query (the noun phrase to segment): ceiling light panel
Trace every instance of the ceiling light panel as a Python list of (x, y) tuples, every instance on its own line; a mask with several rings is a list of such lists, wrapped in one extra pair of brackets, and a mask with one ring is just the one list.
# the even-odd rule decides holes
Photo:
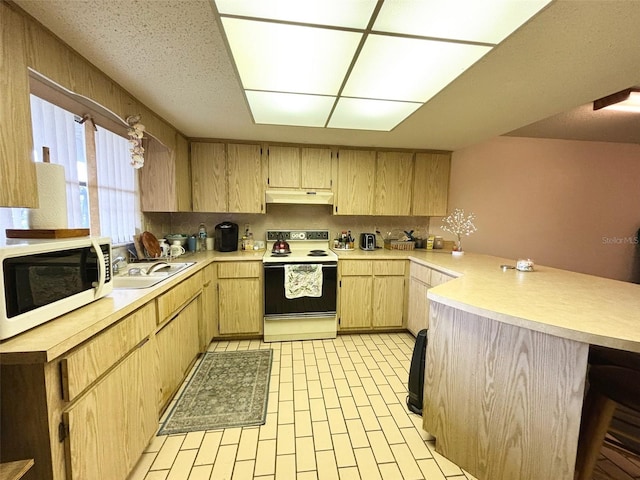
[(640, 92), (633, 91), (629, 93), (629, 96), (626, 100), (604, 107), (604, 109), (628, 112), (640, 113)]
[(335, 97), (280, 93), (274, 92), (246, 91), (247, 99), (256, 123), (261, 124), (269, 124), (315, 127), (324, 127), (335, 101)]
[(336, 95), (341, 85), (361, 38), (362, 33), (290, 25), (231, 18), (221, 18), (244, 89), (327, 95)]
[(502, 41), (552, 1), (550, 0), (385, 0), (374, 24), (373, 31), (391, 32), (446, 39), (496, 44)]
[(369, 35), (351, 73), (343, 91), (343, 96), (404, 101), (425, 102), (437, 93), (489, 51), (491, 47), (483, 46), (379, 35)]
[(245, 0), (241, 1), (235, 0), (215, 0), (216, 7), (221, 15), (231, 15), (260, 18), (283, 21), (363, 29), (367, 27), (369, 20), (376, 5), (377, 0)]
[(379, 100), (348, 98), (341, 97), (338, 102), (329, 122), (328, 127), (333, 128), (388, 131), (392, 130), (396, 126), (423, 104), (418, 103), (398, 102)]

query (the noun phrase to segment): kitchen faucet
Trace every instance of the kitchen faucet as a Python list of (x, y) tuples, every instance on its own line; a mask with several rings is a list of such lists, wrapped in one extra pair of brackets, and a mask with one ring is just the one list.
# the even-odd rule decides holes
[(125, 261), (125, 257), (121, 256), (117, 256), (112, 263), (112, 273), (114, 274), (118, 274), (119, 272), (119, 263), (123, 261)]

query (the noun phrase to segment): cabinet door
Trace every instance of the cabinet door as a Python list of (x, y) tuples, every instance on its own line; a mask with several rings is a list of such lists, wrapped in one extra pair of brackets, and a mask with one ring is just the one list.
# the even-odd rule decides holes
[(193, 211), (200, 212), (224, 212), (228, 211), (227, 202), (226, 148), (223, 143), (211, 143), (193, 142), (191, 146), (192, 195)]
[(69, 428), (69, 433), (66, 442), (68, 479), (77, 480), (94, 479), (109, 480), (122, 480), (126, 478), (135, 465), (157, 428), (156, 390), (155, 359), (151, 342), (147, 342), (135, 350), (102, 379), (99, 383), (63, 414), (64, 419)]
[(202, 313), (199, 326), (200, 346), (200, 351), (204, 353), (210, 344), (217, 326), (217, 299), (216, 276), (216, 266), (212, 264), (203, 269), (203, 280), (202, 305)]
[(201, 295), (192, 301), (173, 319), (156, 334), (159, 363), (159, 381), (160, 385), (159, 404), (155, 411), (162, 411), (175, 393), (185, 377), (187, 372), (199, 350), (199, 342), (198, 327), (201, 310)]
[(191, 172), (189, 158), (189, 145), (187, 139), (180, 134), (176, 132), (175, 137), (176, 139), (175, 148), (173, 152), (176, 168), (176, 201), (177, 211), (183, 212), (186, 211), (192, 211), (192, 197)]
[(450, 154), (439, 154), (417, 153), (415, 160), (415, 166), (413, 196), (413, 215), (428, 216), (443, 216), (447, 214), (447, 205), (450, 165)]
[(357, 328), (364, 329), (370, 328), (372, 323), (372, 306), (373, 278), (370, 276), (342, 276), (340, 283), (340, 329), (353, 329)]
[(409, 287), (408, 315), (407, 324), (408, 329), (415, 337), (421, 329), (428, 328), (429, 320), (429, 303), (427, 296), (429, 285), (414, 277), (411, 277)]
[(413, 153), (389, 152), (379, 152), (377, 155), (376, 180), (375, 215), (390, 215), (409, 216), (411, 212), (411, 205), (413, 181)]
[(405, 281), (404, 276), (381, 276), (374, 278), (373, 313), (373, 327), (403, 327), (404, 293), (404, 285)]
[(374, 210), (375, 166), (376, 153), (372, 151), (348, 150), (340, 150), (338, 161), (338, 173), (337, 202), (333, 213), (341, 215), (372, 215)]
[(309, 190), (329, 190), (333, 187), (332, 176), (332, 154), (330, 149), (326, 148), (302, 148), (301, 153), (301, 188)]
[(238, 213), (264, 213), (264, 190), (261, 166), (261, 149), (259, 145), (243, 144), (227, 144), (228, 190), (228, 211)]
[(268, 151), (268, 185), (272, 188), (300, 188), (300, 170), (301, 166), (300, 159), (300, 149), (297, 147), (275, 146), (269, 146)]
[(263, 319), (261, 286), (259, 278), (220, 278), (218, 282), (218, 299), (219, 303), (218, 320), (219, 335), (250, 334), (261, 334), (261, 326)]
[(29, 86), (24, 33), (25, 28), (22, 15), (2, 3), (0, 7), (0, 48), (2, 59), (0, 63), (2, 90), (0, 97), (0, 115), (3, 125), (0, 129), (0, 207), (39, 207), (38, 199), (35, 168), (32, 155), (33, 145), (30, 113)]

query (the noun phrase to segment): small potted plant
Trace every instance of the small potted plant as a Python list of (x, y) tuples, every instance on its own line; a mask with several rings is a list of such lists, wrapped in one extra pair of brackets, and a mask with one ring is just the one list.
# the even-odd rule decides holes
[(461, 243), (462, 236), (468, 236), (477, 230), (473, 222), (475, 219), (475, 214), (466, 215), (463, 209), (456, 208), (451, 214), (443, 219), (443, 224), (441, 225), (441, 229), (452, 234), (456, 235), (457, 239), (453, 249), (452, 254), (456, 256), (460, 256), (464, 254)]

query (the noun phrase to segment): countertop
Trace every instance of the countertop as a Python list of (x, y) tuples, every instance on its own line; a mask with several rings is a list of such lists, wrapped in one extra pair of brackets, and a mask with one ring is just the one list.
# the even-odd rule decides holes
[[(502, 322), (575, 340), (633, 351), (640, 352), (640, 285), (536, 265), (534, 272), (501, 271), (500, 264), (515, 265), (515, 260), (469, 253), (457, 258), (444, 250), (424, 250), (402, 251), (379, 249), (368, 251), (357, 249), (351, 251), (335, 250), (340, 260), (404, 260), (408, 259), (438, 270), (458, 278), (429, 290), (428, 296), (431, 300)], [(0, 362), (5, 363), (41, 363), (53, 360), (169, 289), (182, 280), (213, 262), (236, 261), (260, 261), (265, 251), (237, 252), (218, 252), (208, 251), (180, 257), (180, 261), (193, 261), (197, 263), (168, 280), (148, 289), (128, 290), (116, 290), (106, 297), (24, 333), (0, 343)]]

